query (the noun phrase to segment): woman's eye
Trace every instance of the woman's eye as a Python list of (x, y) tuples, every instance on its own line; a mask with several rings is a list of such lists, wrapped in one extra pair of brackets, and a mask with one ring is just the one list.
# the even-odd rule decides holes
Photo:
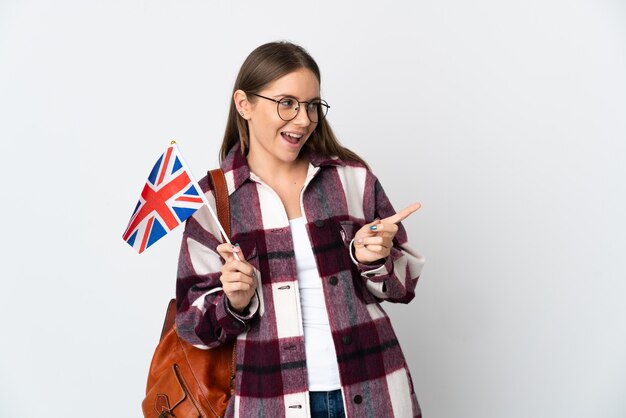
[(312, 102), (307, 104), (307, 111), (317, 111), (320, 105), (320, 102)]
[(294, 100), (292, 99), (287, 98), (280, 101), (280, 105), (284, 107), (289, 107), (287, 108), (293, 107), (294, 103)]

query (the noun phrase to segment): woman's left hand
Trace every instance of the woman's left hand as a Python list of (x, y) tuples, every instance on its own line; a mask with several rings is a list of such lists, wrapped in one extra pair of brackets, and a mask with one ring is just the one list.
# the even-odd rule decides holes
[(397, 232), (398, 228), (397, 224), (419, 209), (422, 205), (419, 203), (414, 203), (401, 211), (393, 215), (382, 220), (378, 219), (371, 223), (363, 226), (356, 234), (354, 238), (355, 257), (360, 263), (367, 264), (376, 262), (387, 257), (390, 253), (394, 238)]

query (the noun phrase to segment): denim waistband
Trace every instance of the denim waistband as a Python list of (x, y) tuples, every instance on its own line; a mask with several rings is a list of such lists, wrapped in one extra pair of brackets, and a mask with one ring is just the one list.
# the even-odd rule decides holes
[(342, 389), (338, 389), (327, 392), (310, 392), (311, 414), (312, 418), (345, 418), (345, 413), (343, 405)]

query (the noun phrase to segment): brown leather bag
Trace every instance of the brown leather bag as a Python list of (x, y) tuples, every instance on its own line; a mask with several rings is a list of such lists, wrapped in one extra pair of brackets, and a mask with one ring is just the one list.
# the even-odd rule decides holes
[[(169, 303), (160, 341), (153, 356), (147, 381), (146, 396), (142, 404), (143, 415), (147, 418), (171, 418), (204, 417), (219, 418), (223, 417), (229, 400), (234, 391), (235, 359), (235, 346), (234, 341), (209, 350), (202, 350), (194, 347), (180, 338), (175, 330), (176, 300), (172, 299)], [(218, 217), (226, 233), (230, 236), (230, 220), (228, 194), (223, 172), (220, 168), (208, 172), (213, 182), (216, 197)]]

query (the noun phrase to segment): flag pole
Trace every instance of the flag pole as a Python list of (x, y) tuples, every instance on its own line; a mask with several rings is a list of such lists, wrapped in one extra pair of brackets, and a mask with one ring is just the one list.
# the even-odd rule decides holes
[[(183, 164), (186, 168), (194, 184), (198, 189), (200, 197), (204, 203), (207, 207), (211, 215), (218, 226), (221, 233), (225, 240), (228, 244), (232, 245), (230, 239), (227, 235), (217, 216), (206, 198), (206, 197), (193, 175), (189, 166), (184, 159), (179, 149), (175, 140), (171, 140), (171, 144), (176, 150), (178, 155), (181, 159)], [(233, 253), (233, 254), (237, 260), (240, 260), (237, 253)]]

